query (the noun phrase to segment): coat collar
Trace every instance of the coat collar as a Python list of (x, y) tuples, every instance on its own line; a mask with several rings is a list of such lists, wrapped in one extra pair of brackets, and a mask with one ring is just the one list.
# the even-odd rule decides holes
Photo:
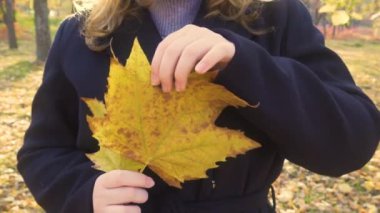
[[(156, 27), (148, 10), (144, 9), (140, 17), (128, 20), (124, 20), (122, 24), (118, 28), (111, 36), (111, 44), (107, 51), (110, 55), (112, 51), (116, 57), (124, 66), (131, 51), (134, 39), (137, 37), (144, 52), (150, 62), (152, 59), (157, 46), (162, 40), (162, 39)], [(226, 21), (216, 17), (209, 18), (205, 18), (206, 12), (205, 2), (204, 0), (193, 23), (195, 25), (208, 28), (210, 29), (221, 28), (227, 29), (239, 34), (247, 38), (252, 37), (252, 34), (243, 27), (232, 21)]]

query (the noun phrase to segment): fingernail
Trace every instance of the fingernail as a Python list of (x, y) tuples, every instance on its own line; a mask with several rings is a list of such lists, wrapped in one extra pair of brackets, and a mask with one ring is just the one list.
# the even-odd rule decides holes
[(159, 80), (157, 76), (156, 75), (152, 75), (151, 82), (152, 85), (154, 86), (158, 86), (159, 84)]
[(195, 68), (195, 71), (199, 73), (205, 73), (206, 72), (205, 68), (206, 68), (204, 63), (198, 63)]
[(176, 91), (178, 92), (182, 91), (182, 85), (181, 84), (176, 82), (175, 85)]
[(146, 183), (148, 188), (149, 187), (153, 187), (155, 184), (155, 183), (152, 178), (148, 177)]
[(167, 93), (170, 92), (170, 87), (168, 86), (163, 86), (162, 88), (163, 92)]

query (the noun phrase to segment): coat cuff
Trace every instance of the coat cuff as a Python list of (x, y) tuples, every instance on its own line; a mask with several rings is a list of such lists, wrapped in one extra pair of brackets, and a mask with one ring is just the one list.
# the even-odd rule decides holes
[(67, 207), (61, 212), (82, 213), (92, 213), (93, 211), (93, 197), (92, 199), (93, 194), (93, 190), (95, 182), (98, 177), (104, 173), (100, 171), (96, 171), (97, 173), (81, 186), (81, 188), (68, 200), (68, 204), (64, 205)]
[[(262, 85), (264, 81), (259, 79), (264, 77), (260, 74), (260, 70), (264, 70), (261, 67), (262, 62), (267, 61), (270, 56), (264, 49), (253, 41), (249, 41), (249, 46), (247, 47), (245, 40), (246, 38), (240, 36), (235, 33), (225, 29), (213, 29), (213, 31), (221, 35), (229, 41), (235, 45), (235, 54), (231, 60), (226, 67), (219, 72), (214, 81), (216, 83), (222, 85), (227, 89), (239, 97), (249, 102), (249, 104), (255, 105), (260, 102), (260, 95), (261, 95), (259, 91), (250, 91), (249, 97), (244, 97), (247, 93), (247, 88), (262, 88), (266, 85)], [(254, 63), (256, 68), (258, 68), (254, 72), (250, 71), (248, 66), (246, 65)], [(254, 82), (255, 85), (252, 85), (252, 79), (255, 79)], [(253, 74), (255, 77), (251, 78)], [(248, 47), (249, 51), (246, 51)]]

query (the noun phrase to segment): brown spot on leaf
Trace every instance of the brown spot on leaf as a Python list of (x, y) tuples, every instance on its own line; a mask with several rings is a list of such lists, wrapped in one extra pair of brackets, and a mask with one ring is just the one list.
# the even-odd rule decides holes
[(169, 102), (172, 98), (172, 95), (169, 93), (165, 93), (164, 92), (163, 97), (165, 101), (165, 102)]

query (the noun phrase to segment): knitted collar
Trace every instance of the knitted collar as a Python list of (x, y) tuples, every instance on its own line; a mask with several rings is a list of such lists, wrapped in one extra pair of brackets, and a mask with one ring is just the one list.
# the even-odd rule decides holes
[(151, 6), (148, 9), (151, 15), (153, 21), (155, 25), (161, 36), (161, 37), (165, 37), (169, 34), (173, 32), (178, 30), (188, 24), (193, 22), (197, 14), (203, 0), (155, 0)]

